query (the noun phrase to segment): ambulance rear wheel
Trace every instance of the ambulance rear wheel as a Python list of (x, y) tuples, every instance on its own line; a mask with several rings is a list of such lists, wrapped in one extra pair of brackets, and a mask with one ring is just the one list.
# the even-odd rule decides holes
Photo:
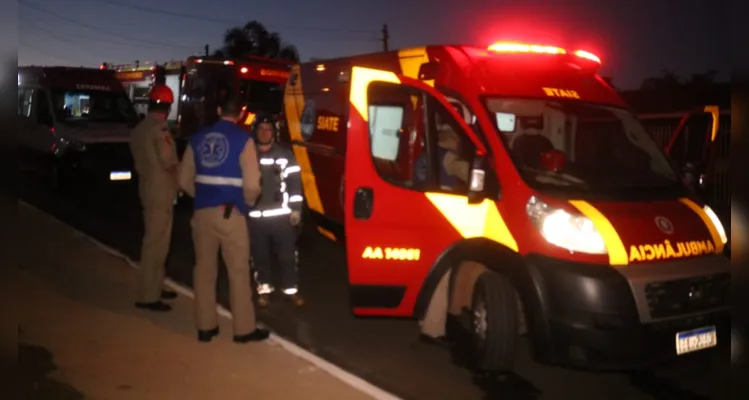
[(474, 286), (471, 308), (471, 330), (473, 341), (473, 348), (477, 365), (483, 372), (498, 373), (504, 373), (512, 371), (515, 359), (519, 317), (518, 312), (518, 298), (515, 289), (506, 278), (494, 272), (486, 271), (479, 276)]

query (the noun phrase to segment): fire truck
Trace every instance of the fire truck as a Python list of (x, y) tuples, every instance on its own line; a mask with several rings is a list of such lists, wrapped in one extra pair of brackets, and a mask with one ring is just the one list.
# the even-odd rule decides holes
[(95, 68), (43, 67), (18, 67), (18, 118), (17, 133), (22, 160), (35, 167), (42, 166), (51, 184), (64, 188), (73, 182), (92, 179), (97, 182), (119, 186), (132, 178), (132, 164), (128, 145), (130, 132), (139, 120), (134, 108), (113, 71), (103, 71)]
[(223, 96), (237, 95), (244, 103), (243, 125), (250, 125), (254, 120), (255, 115), (260, 112), (279, 115), (283, 104), (283, 86), (288, 79), (290, 66), (288, 62), (259, 57), (248, 57), (233, 59), (214, 57), (189, 57), (185, 64), (180, 85), (181, 89), (177, 120), (180, 136), (189, 136), (202, 127), (213, 123), (218, 120), (217, 107)]
[(504, 372), (512, 369), (519, 336), (528, 336), (536, 359), (544, 363), (600, 370), (639, 368), (664, 360), (708, 352), (729, 340), (728, 290), (731, 278), (730, 260), (721, 254), (728, 241), (721, 221), (686, 182), (683, 173), (651, 137), (614, 89), (598, 73), (602, 61), (592, 52), (555, 46), (502, 42), (488, 46), (429, 46), (294, 65), (285, 89), (281, 141), (292, 147), (302, 171), (306, 206), (320, 233), (344, 245), (347, 256), (351, 308), (357, 316), (424, 317), (442, 278), (449, 279), (447, 315), (470, 335), (475, 363), (486, 371)]
[(168, 118), (174, 125), (178, 137), (187, 137), (206, 125), (210, 125), (218, 119), (217, 108), (221, 98), (228, 95), (237, 95), (246, 103), (242, 119), (243, 125), (250, 125), (258, 111), (277, 115), (281, 112), (283, 84), (288, 80), (290, 64), (284, 61), (249, 56), (239, 59), (207, 57), (191, 57), (184, 61), (173, 61), (165, 64), (149, 63), (126, 65), (112, 65), (104, 64), (102, 68), (111, 68), (117, 70), (117, 76), (129, 92), (135, 103), (140, 106), (139, 112), (143, 114), (147, 112), (148, 92), (154, 83), (160, 82), (170, 87), (178, 100), (177, 105), (173, 107)]
[[(106, 63), (102, 64), (102, 69), (111, 69), (116, 71), (116, 77), (123, 85), (127, 93), (134, 105), (139, 115), (144, 115), (147, 113), (148, 101), (148, 94), (152, 86), (158, 82), (164, 84), (170, 88), (177, 97), (180, 92), (180, 76), (184, 62), (182, 61), (171, 61), (166, 63), (160, 64), (156, 62), (137, 62), (133, 64), (123, 64), (115, 65)], [(171, 124), (175, 124), (177, 119), (177, 107), (173, 107), (167, 118)]]

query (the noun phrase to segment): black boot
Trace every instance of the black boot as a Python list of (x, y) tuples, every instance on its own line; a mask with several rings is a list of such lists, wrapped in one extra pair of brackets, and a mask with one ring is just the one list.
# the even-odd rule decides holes
[(219, 334), (219, 328), (217, 327), (210, 330), (198, 330), (197, 338), (198, 336), (198, 341), (203, 342), (210, 342), (213, 338)]
[(235, 335), (233, 339), (235, 343), (240, 343), (257, 342), (265, 340), (269, 338), (270, 332), (266, 330), (260, 329), (259, 328), (248, 334), (240, 335)]

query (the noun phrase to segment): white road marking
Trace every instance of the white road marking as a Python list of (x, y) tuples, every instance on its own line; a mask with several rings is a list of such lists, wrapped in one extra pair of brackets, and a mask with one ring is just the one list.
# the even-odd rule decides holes
[[(344, 383), (377, 400), (403, 400), (398, 397), (339, 367), (316, 355), (271, 331), (269, 340), (280, 346), (290, 353), (309, 362), (316, 367), (326, 372)], [(18, 199), (18, 204), (28, 207), (42, 214), (73, 231), (77, 234), (91, 242), (103, 251), (123, 260), (135, 269), (139, 269), (139, 265), (128, 257), (117, 250), (106, 245), (55, 217), (24, 201)], [(194, 300), (194, 292), (189, 288), (167, 278), (164, 285), (184, 296)], [(220, 305), (217, 308), (218, 314), (229, 319), (233, 318), (230, 311)], [(264, 324), (259, 323), (260, 328), (269, 329)]]

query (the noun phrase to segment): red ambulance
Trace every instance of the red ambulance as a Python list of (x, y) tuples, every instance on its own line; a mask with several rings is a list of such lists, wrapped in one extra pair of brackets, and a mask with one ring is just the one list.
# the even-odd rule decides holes
[(465, 46), (430, 46), (294, 65), (285, 90), (281, 140), (292, 147), (302, 170), (306, 204), (321, 233), (346, 245), (352, 309), (359, 316), (423, 317), (440, 279), (450, 272), (448, 311), (472, 334), (476, 359), (486, 371), (511, 370), (518, 336), (527, 334), (539, 362), (597, 369), (631, 368), (711, 348), (729, 340), (728, 293), (731, 278), (730, 260), (722, 255), (727, 233), (713, 211), (696, 196), (665, 153), (654, 142), (615, 91), (597, 73), (602, 61), (590, 52), (553, 46), (503, 42), (484, 48)]

